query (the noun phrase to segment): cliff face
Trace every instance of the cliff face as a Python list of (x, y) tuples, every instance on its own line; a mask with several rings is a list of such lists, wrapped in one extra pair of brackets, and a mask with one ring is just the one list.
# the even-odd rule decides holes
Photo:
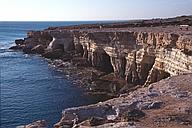
[[(133, 28), (122, 30), (97, 30), (84, 30), (64, 31), (60, 32), (56, 31), (49, 31), (49, 33), (54, 39), (49, 46), (52, 50), (63, 47), (65, 51), (68, 51), (76, 49), (82, 56), (84, 58), (94, 67), (109, 73), (114, 72), (115, 76), (126, 80), (128, 84), (144, 84), (146, 85), (160, 80), (167, 77), (192, 72), (192, 33), (192, 29), (190, 26), (187, 31), (178, 30), (174, 32), (167, 31), (172, 29), (172, 27), (162, 28), (159, 32), (159, 28), (139, 28), (139, 30)], [(179, 29), (178, 27), (173, 29)]]
[(192, 27), (188, 26), (187, 29), (179, 26), (175, 27), (171, 26), (164, 27), (151, 27), (129, 28), (124, 28), (115, 30), (113, 29), (75, 29), (69, 30), (65, 29), (57, 30), (47, 30), (39, 32), (29, 32), (28, 35), (24, 42), (25, 46), (24, 45), (23, 51), (27, 53), (34, 52), (41, 52), (38, 50), (44, 49), (47, 51), (57, 51), (52, 53), (46, 54), (45, 57), (53, 56), (56, 53), (55, 57), (58, 58), (67, 52), (74, 51), (87, 61), (91, 66), (108, 73), (114, 73), (115, 77), (122, 78), (126, 81), (128, 85), (146, 85), (160, 80), (167, 77), (192, 72)]
[[(192, 29), (191, 25), (192, 21), (191, 17), (181, 17), (176, 19), (156, 20), (152, 20), (133, 23), (119, 23), (109, 24), (87, 25), (64, 27), (54, 27), (41, 31), (33, 31), (28, 33), (28, 37), (23, 40), (15, 40), (17, 46), (11, 47), (14, 49), (21, 49), (26, 53), (37, 53), (42, 55), (43, 57), (51, 59), (53, 64), (67, 74), (80, 79), (77, 83), (82, 85), (87, 88), (93, 95), (93, 92), (107, 92), (108, 95), (116, 96), (125, 92), (127, 93), (118, 98), (94, 105), (83, 107), (67, 109), (63, 112), (62, 119), (55, 127), (71, 127), (76, 125), (84, 127), (85, 126), (112, 127), (138, 127), (142, 126), (151, 127), (163, 126), (172, 127), (191, 127), (191, 107), (192, 49)], [(149, 86), (143, 88), (137, 89), (142, 86)], [(178, 105), (180, 109), (175, 109)], [(188, 25), (180, 25), (184, 23)], [(154, 83), (161, 80), (161, 82)], [(141, 121), (141, 123), (136, 122)]]
[[(55, 30), (33, 31), (28, 33), (28, 37), (23, 41), (23, 47), (23, 51), (27, 53), (41, 53), (44, 57), (51, 58), (61, 58), (64, 56), (69, 56), (67, 59), (74, 56), (74, 55), (79, 57), (84, 61), (84, 65), (88, 65), (108, 74), (113, 73), (116, 78), (124, 79), (128, 86), (141, 85), (148, 85), (155, 82), (168, 77), (192, 72), (192, 26), (166, 26), (162, 27), (139, 27), (121, 28), (113, 29), (109, 28), (101, 29), (59, 29)], [(22, 44), (19, 44), (20, 47)]]

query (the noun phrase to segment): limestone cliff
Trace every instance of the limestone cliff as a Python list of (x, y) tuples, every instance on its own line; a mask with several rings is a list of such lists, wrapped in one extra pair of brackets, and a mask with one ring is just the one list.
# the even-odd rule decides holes
[[(114, 72), (115, 76), (122, 78), (126, 80), (128, 84), (135, 84), (133, 85), (141, 84), (141, 85), (155, 82), (167, 77), (192, 72), (192, 27), (189, 26), (187, 31), (181, 30), (177, 27), (168, 26), (165, 28), (161, 27), (143, 28), (128, 28), (119, 30), (111, 30), (107, 29), (101, 30), (96, 29), (86, 30), (69, 30), (71, 31), (63, 30), (57, 31), (53, 30), (47, 31), (54, 40), (47, 46), (53, 50), (63, 47), (61, 48), (65, 51), (75, 50), (78, 52), (94, 67), (109, 73)], [(175, 29), (175, 32), (170, 30)]]
[(115, 77), (124, 79), (127, 83), (127, 85), (147, 85), (151, 83), (155, 82), (167, 77), (192, 72), (192, 27), (187, 25), (187, 29), (180, 26), (166, 26), (164, 27), (136, 27), (124, 28), (112, 29), (108, 28), (102, 29), (63, 29), (39, 31), (33, 31), (28, 33), (28, 37), (24, 41), (24, 46), (23, 51), (27, 53), (41, 53), (42, 49), (46, 50), (41, 54), (46, 57), (60, 58), (67, 53), (73, 53), (73, 51), (78, 54), (88, 62), (90, 66), (94, 67), (99, 70), (109, 73), (113, 72)]
[[(77, 83), (93, 92), (98, 92), (102, 95), (105, 91), (110, 97), (112, 92), (116, 96), (122, 93), (129, 93), (138, 88), (141, 87), (150, 85), (148, 90), (152, 96), (158, 96), (162, 94), (165, 96), (168, 94), (173, 95), (169, 91), (172, 87), (172, 82), (175, 89), (177, 85), (177, 91), (171, 90), (175, 93), (179, 92), (179, 85), (182, 89), (182, 81), (186, 91), (187, 86), (191, 87), (191, 81), (186, 80), (191, 79), (192, 67), (192, 17), (181, 17), (176, 19), (152, 20), (133, 23), (95, 24), (97, 25), (86, 25), (63, 27), (51, 27), (42, 31), (32, 31), (28, 33), (28, 37), (23, 40), (17, 40), (14, 42), (18, 45), (11, 49), (22, 49), (24, 53), (40, 54), (44, 57), (52, 60), (51, 63), (62, 70), (65, 73), (79, 79)], [(118, 127), (122, 125), (128, 126), (127, 119), (123, 125), (121, 118), (125, 120), (123, 113), (127, 113), (131, 115), (127, 117), (134, 121), (146, 116), (140, 108), (144, 107), (146, 109), (155, 108), (159, 108), (166, 102), (166, 98), (162, 101), (157, 101), (151, 102), (151, 97), (146, 99), (146, 96), (141, 91), (135, 91), (135, 97), (127, 96), (138, 100), (136, 101), (130, 100), (130, 98), (118, 98), (113, 105), (107, 103), (109, 102), (81, 108), (68, 109), (63, 112), (63, 118), (55, 127), (62, 127), (76, 125), (77, 123), (90, 124), (93, 122), (100, 123), (95, 125), (103, 125), (101, 127), (111, 127), (103, 123), (117, 123), (114, 127)], [(169, 77), (171, 80), (166, 80), (164, 85), (161, 81), (155, 92), (151, 92), (151, 86), (157, 84), (151, 84)], [(176, 116), (174, 117), (167, 117), (171, 120), (184, 119)], [(188, 100), (191, 101), (191, 96), (191, 92), (187, 92), (187, 97), (190, 97)], [(124, 104), (125, 99), (132, 101), (132, 103)], [(191, 125), (191, 121), (181, 121), (190, 125)], [(136, 108), (139, 104), (139, 109), (132, 109), (132, 107)], [(186, 94), (181, 92), (181, 97)], [(172, 100), (177, 101), (177, 99), (173, 99), (170, 101), (172, 105)], [(191, 105), (185, 103), (186, 107)], [(178, 80), (175, 85), (174, 80)], [(185, 112), (184, 116), (188, 119)], [(142, 94), (138, 96), (136, 93)], [(191, 115), (191, 107), (189, 111)], [(154, 118), (159, 122), (158, 118)], [(121, 122), (120, 125), (116, 122)], [(146, 87), (143, 89), (146, 91)], [(162, 92), (159, 92), (159, 88)]]

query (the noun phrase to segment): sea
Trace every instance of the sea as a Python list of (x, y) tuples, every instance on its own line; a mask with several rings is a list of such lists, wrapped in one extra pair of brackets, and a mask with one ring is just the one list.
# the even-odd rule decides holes
[(61, 119), (62, 111), (67, 108), (79, 106), (86, 105), (99, 102), (100, 98), (92, 96), (88, 96), (84, 90), (76, 85), (75, 85), (64, 76), (63, 74), (52, 67), (49, 66), (47, 61), (43, 58), (37, 55), (27, 55), (20, 51), (13, 51), (8, 48), (14, 45), (14, 40), (17, 39), (25, 38), (28, 31), (33, 30), (42, 30), (47, 28), (51, 26), (67, 26), (72, 25), (87, 24), (98, 23), (98, 21), (91, 21), (87, 22), (81, 21), (83, 22), (0, 22), (0, 101), (1, 99), (0, 108), (0, 117), (1, 115), (0, 126), (2, 128), (14, 128), (18, 126), (30, 123), (34, 121), (41, 120), (43, 119), (47, 121), (49, 128), (50, 128)]

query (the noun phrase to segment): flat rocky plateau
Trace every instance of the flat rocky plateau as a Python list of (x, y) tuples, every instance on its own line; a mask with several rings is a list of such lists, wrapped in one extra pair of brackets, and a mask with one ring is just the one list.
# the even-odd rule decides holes
[[(192, 16), (184, 16), (174, 18), (150, 20), (143, 20), (139, 21), (102, 24), (82, 25), (63, 27), (51, 27), (42, 31), (30, 31), (25, 39), (15, 40), (16, 46), (9, 48), (15, 50), (21, 50), (26, 54), (40, 54), (42, 57), (47, 58), (50, 65), (63, 72), (67, 78), (86, 89), (89, 94), (102, 96), (105, 101), (92, 105), (65, 109), (62, 113), (62, 119), (52, 127), (59, 128), (84, 128), (88, 127), (103, 128), (117, 128), (121, 127), (138, 128), (154, 128), (158, 127), (173, 128), (192, 128)], [(20, 127), (35, 128), (41, 128), (46, 127), (46, 121), (42, 120)]]
[(125, 94), (117, 98), (112, 99), (105, 102), (103, 102), (93, 105), (75, 108), (70, 108), (63, 111), (63, 117), (60, 122), (55, 125), (55, 127), (65, 127), (71, 120), (74, 124), (74, 121), (81, 122), (75, 126), (77, 127), (88, 127), (92, 126), (96, 128), (104, 128), (108, 127), (109, 128), (113, 127), (118, 128), (120, 127), (125, 128), (130, 127), (130, 128), (134, 127), (139, 128), (153, 128), (157, 127), (176, 128), (188, 128), (192, 127), (192, 85), (191, 87), (192, 79), (192, 74), (186, 74), (188, 75), (183, 75), (172, 77), (150, 85), (148, 87), (140, 88), (128, 94)]

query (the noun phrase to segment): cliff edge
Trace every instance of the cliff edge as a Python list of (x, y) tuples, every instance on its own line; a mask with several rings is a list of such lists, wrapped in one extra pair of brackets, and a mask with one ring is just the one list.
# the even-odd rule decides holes
[(101, 103), (85, 107), (73, 108), (64, 110), (62, 120), (54, 126), (59, 128), (64, 127), (86, 126), (111, 127), (126, 127), (130, 125), (137, 127), (150, 127), (163, 126), (186, 127), (191, 126), (191, 101), (192, 45), (192, 16), (184, 16), (180, 17), (165, 19), (147, 20), (125, 23), (127, 22), (117, 23), (72, 26), (64, 27), (51, 27), (42, 31), (34, 31), (28, 32), (28, 37), (24, 39), (16, 40), (17, 46), (12, 47), (12, 49), (22, 49), (25, 54), (40, 54), (44, 57), (50, 59), (50, 63), (65, 73), (67, 76), (72, 77), (74, 82), (86, 88), (92, 94), (114, 97), (120, 97)]

